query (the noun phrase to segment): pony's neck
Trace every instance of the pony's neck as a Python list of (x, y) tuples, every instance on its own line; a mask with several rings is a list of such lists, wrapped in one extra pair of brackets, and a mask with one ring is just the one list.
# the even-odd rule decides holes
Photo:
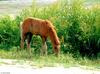
[(52, 28), (49, 32), (49, 36), (51, 41), (53, 45), (59, 45), (60, 43), (59, 39), (55, 30)]

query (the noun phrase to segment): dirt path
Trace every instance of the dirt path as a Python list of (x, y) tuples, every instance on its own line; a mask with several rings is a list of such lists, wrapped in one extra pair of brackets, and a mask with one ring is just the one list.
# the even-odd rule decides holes
[(28, 61), (24, 63), (24, 61), (22, 60), (18, 61), (18, 60), (2, 59), (0, 59), (0, 74), (100, 74), (100, 71), (93, 70), (89, 70), (83, 69), (79, 67), (73, 67), (65, 68), (60, 66), (58, 67), (43, 67), (41, 68), (29, 65), (29, 61)]
[(68, 68), (60, 67), (49, 67), (37, 68), (33, 68), (29, 67), (27, 68), (20, 65), (21, 66), (15, 65), (4, 65), (0, 66), (0, 74), (6, 73), (7, 74), (21, 74), (19, 73), (24, 74), (100, 74), (100, 72), (99, 71), (85, 70), (78, 67), (72, 67)]

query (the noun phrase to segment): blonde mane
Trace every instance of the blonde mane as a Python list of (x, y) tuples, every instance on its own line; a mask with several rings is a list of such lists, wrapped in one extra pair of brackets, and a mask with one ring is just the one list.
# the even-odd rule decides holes
[(47, 22), (50, 24), (49, 35), (50, 38), (53, 44), (58, 45), (60, 44), (60, 42), (56, 32), (55, 28), (50, 21)]

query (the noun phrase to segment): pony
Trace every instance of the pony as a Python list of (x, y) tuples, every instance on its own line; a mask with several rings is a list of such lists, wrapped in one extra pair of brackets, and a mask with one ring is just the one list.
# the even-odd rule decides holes
[(31, 53), (30, 44), (31, 40), (33, 35), (40, 35), (40, 36), (42, 39), (42, 49), (40, 49), (41, 56), (42, 55), (47, 55), (47, 44), (46, 43), (47, 37), (49, 37), (51, 41), (54, 51), (55, 54), (58, 55), (60, 51), (60, 42), (56, 32), (55, 28), (52, 23), (48, 20), (45, 20), (37, 18), (27, 17), (29, 18), (27, 18), (20, 24), (21, 38), (20, 46), (22, 50), (24, 47), (24, 41), (27, 40), (26, 43), (27, 41), (26, 45), (27, 43), (27, 49), (29, 49), (29, 53)]

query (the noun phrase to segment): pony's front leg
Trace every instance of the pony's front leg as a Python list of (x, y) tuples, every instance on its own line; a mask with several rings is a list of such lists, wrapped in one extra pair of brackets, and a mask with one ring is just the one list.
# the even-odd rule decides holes
[(40, 51), (41, 56), (47, 55), (47, 49), (46, 38), (42, 37), (42, 47)]
[(44, 56), (42, 55), (47, 55), (47, 46), (46, 42), (44, 43), (43, 43), (41, 51), (41, 55)]

